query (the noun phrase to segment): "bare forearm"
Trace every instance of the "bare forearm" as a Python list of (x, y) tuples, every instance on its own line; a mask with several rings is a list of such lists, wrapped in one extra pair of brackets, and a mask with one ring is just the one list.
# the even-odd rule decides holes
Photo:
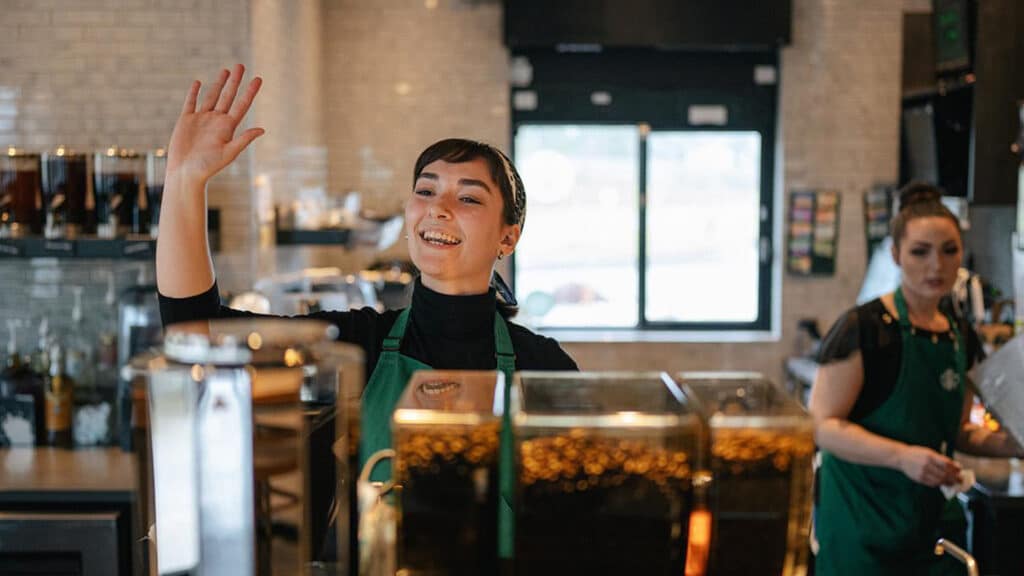
[(967, 424), (961, 430), (957, 442), (957, 450), (962, 452), (979, 456), (998, 457), (1024, 457), (1024, 449), (1005, 431), (993, 431), (983, 427)]
[(159, 236), (157, 244), (156, 262), (158, 290), (164, 295), (179, 298), (192, 296), (207, 291), (214, 282), (214, 272), (208, 244), (206, 217), (206, 199), (205, 182), (187, 178), (176, 172), (169, 171), (166, 177), (164, 194), (162, 200)]
[(900, 469), (900, 456), (906, 445), (900, 442), (870, 432), (861, 426), (838, 418), (829, 418), (819, 422), (816, 431), (816, 440), (819, 446), (844, 460), (854, 463)]

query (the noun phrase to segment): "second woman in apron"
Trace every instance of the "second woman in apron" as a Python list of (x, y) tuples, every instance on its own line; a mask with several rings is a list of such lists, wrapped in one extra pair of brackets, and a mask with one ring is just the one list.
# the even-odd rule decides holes
[(973, 401), (965, 374), (969, 361), (980, 356), (980, 347), (971, 329), (940, 308), (940, 302), (951, 290), (960, 266), (963, 249), (958, 220), (940, 201), (940, 191), (928, 185), (910, 185), (901, 193), (899, 214), (892, 220), (893, 257), (902, 270), (899, 289), (845, 313), (823, 340), (820, 369), (811, 394), (810, 409), (817, 423), (816, 437), (822, 454), (815, 514), (815, 531), (819, 547), (814, 570), (819, 575), (911, 575), (964, 573), (963, 568), (950, 559), (936, 557), (932, 549), (946, 527), (962, 523), (963, 513), (955, 499), (948, 504), (938, 487), (959, 483), (960, 467), (952, 458), (954, 449), (977, 454), (1011, 456), (1022, 450), (1004, 433), (994, 433), (969, 423), (967, 417)]

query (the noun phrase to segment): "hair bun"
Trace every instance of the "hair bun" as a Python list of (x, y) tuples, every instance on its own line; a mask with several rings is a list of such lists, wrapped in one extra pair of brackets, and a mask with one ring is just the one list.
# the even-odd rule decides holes
[(933, 185), (922, 182), (911, 182), (902, 188), (899, 193), (899, 205), (901, 211), (913, 205), (929, 203), (941, 203), (942, 194), (940, 189)]

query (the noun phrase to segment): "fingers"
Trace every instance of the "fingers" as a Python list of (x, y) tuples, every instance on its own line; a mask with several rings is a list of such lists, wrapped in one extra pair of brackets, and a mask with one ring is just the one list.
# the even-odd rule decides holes
[(250, 144), (257, 138), (263, 135), (265, 131), (261, 128), (251, 128), (238, 135), (230, 142), (225, 146), (225, 153), (228, 157), (227, 161), (231, 162)]
[(249, 109), (256, 95), (259, 91), (262, 84), (262, 79), (257, 76), (248, 84), (247, 88), (240, 98), (236, 100), (229, 114), (236, 122), (240, 122)]
[(206, 95), (199, 109), (199, 112), (213, 110), (220, 96), (222, 90), (230, 74), (228, 70), (225, 69), (220, 72), (217, 79)]
[(186, 97), (182, 110), (182, 114), (189, 114), (195, 112), (196, 103), (201, 84), (197, 79), (192, 84)]
[(242, 64), (236, 64), (230, 73), (226, 84), (220, 96), (214, 109), (219, 112), (227, 113), (236, 95), (243, 76), (245, 69)]

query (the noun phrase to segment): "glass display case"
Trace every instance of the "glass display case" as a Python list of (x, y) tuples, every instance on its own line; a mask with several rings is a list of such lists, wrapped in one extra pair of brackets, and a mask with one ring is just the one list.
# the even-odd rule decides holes
[(602, 373), (522, 372), (517, 375), (511, 402), (517, 471), (515, 500), (516, 518), (515, 573), (527, 575), (600, 573), (613, 574), (683, 574), (686, 562), (690, 515), (694, 505), (694, 480), (700, 477), (706, 457), (707, 430), (700, 416), (678, 385), (665, 373)]
[(426, 574), (464, 575), (497, 574), (498, 454), (505, 384), (504, 374), (492, 371), (419, 371), (413, 375), (395, 410), (392, 423), (395, 452), (395, 479), (399, 505), (398, 542), (397, 558), (399, 571), (410, 576)]
[(709, 493), (712, 528), (709, 574), (788, 575), (804, 574), (806, 569), (810, 515), (814, 433), (813, 420), (797, 401), (776, 385), (759, 374), (749, 373), (681, 373), (675, 377), (681, 387), (694, 397), (707, 417), (711, 434), (710, 468), (713, 479)]

